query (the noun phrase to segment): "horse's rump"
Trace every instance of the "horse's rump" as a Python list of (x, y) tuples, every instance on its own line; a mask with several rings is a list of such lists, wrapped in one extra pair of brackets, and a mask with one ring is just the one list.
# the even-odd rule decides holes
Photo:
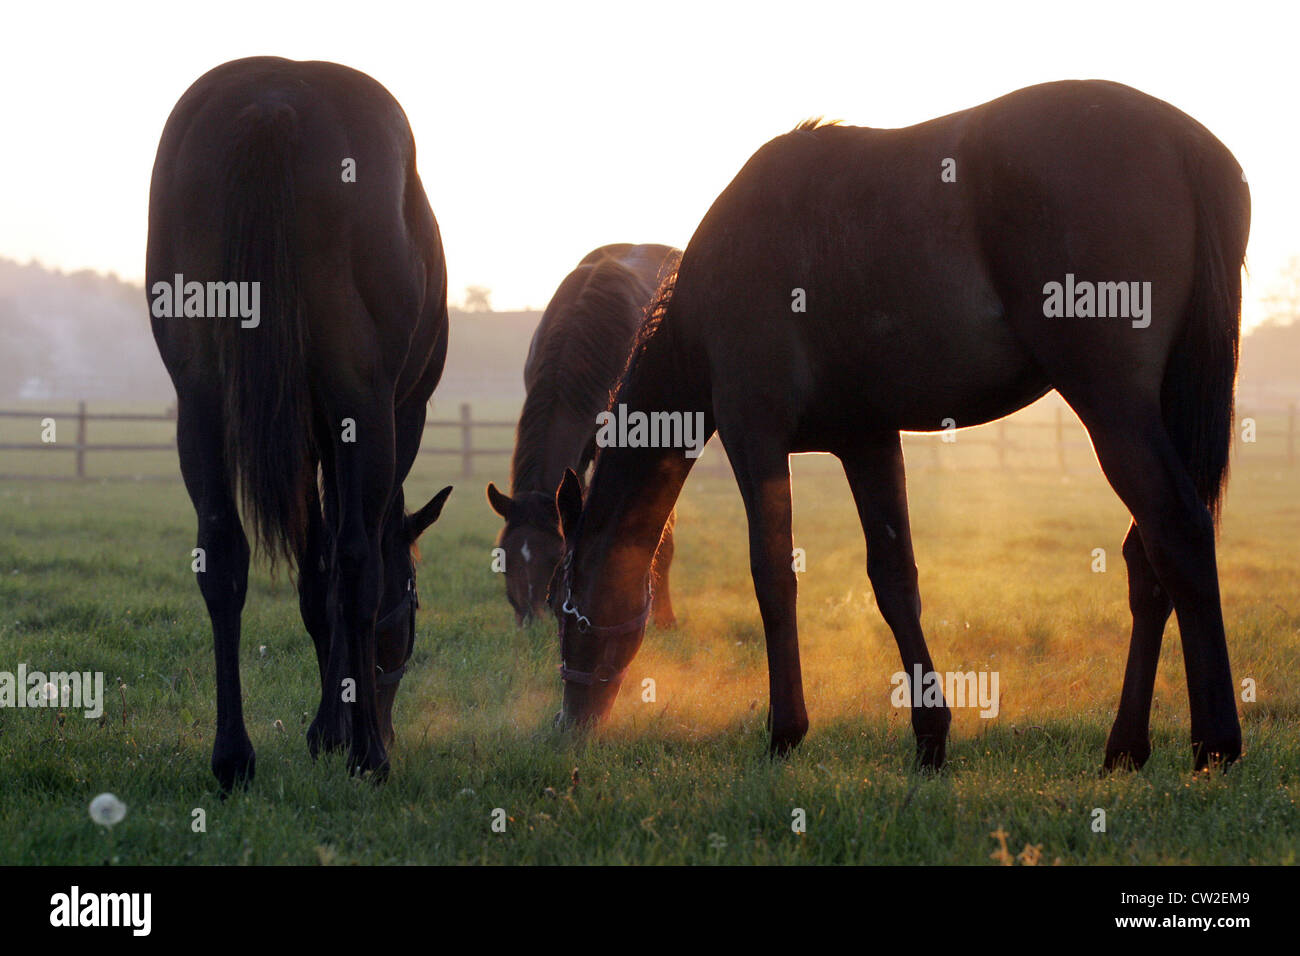
[[(302, 549), (319, 457), (321, 407), (313, 368), (340, 377), (353, 367), (358, 381), (395, 379), (398, 398), (414, 394), (421, 403), (436, 382), (445, 350), (445, 325), (418, 321), (430, 299), (446, 293), (439, 238), (414, 166), (414, 145), (400, 105), (372, 78), (336, 64), (253, 58), (219, 66), (196, 81), (177, 104), (160, 143), (151, 205), (149, 282), (183, 262), (197, 280), (244, 284), (257, 290), (260, 315), (255, 325), (211, 317), (155, 328), (172, 374), (212, 376), (212, 368), (184, 356), (211, 350), (221, 397), (227, 471), (260, 550), (271, 560), (294, 564)], [(353, 262), (346, 258), (354, 245), (381, 252)], [(372, 323), (354, 321), (358, 306), (370, 312)]]

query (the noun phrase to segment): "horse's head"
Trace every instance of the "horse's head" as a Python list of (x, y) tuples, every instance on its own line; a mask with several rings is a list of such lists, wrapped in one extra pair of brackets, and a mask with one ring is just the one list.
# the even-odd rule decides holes
[(415, 645), (416, 609), (418, 605), (415, 564), (418, 555), (417, 542), (421, 534), (436, 521), (452, 488), (448, 486), (440, 491), (418, 511), (406, 515), (402, 506), (396, 507), (386, 527), (382, 545), (384, 570), (379, 615), (375, 628), (379, 721), (386, 743), (393, 739), (392, 708), (397, 689)]
[(599, 722), (608, 715), (628, 667), (641, 645), (652, 599), (646, 577), (629, 569), (621, 569), (609, 542), (598, 540), (597, 533), (584, 533), (582, 492), (574, 471), (567, 469), (556, 499), (564, 543), (564, 557), (553, 576), (547, 599), (558, 619), (563, 687), (563, 708), (557, 722), (566, 727)]
[(506, 522), (499, 535), (497, 544), (504, 552), (507, 597), (514, 610), (517, 625), (521, 627), (533, 618), (542, 618), (545, 609), (547, 589), (553, 573), (562, 556), (563, 545), (555, 499), (550, 495), (540, 492), (523, 493), (513, 498), (499, 491), (493, 483), (488, 483), (487, 494), (490, 505)]

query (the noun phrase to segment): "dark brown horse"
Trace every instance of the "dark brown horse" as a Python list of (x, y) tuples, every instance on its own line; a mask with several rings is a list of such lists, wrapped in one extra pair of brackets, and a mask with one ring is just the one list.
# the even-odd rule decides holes
[[(554, 498), (567, 467), (583, 477), (596, 451), (597, 416), (606, 410), (649, 304), (662, 281), (676, 269), (681, 251), (662, 245), (613, 244), (594, 250), (565, 278), (550, 301), (532, 339), (524, 370), (527, 394), (517, 429), (509, 497), (490, 482), (486, 489), (490, 505), (506, 522), (497, 543), (504, 552), (506, 589), (518, 626), (543, 613), (550, 579), (564, 552)], [(669, 515), (654, 562), (654, 621), (664, 628), (674, 623), (668, 576), (673, 552), (673, 516)]]
[(416, 594), (412, 549), (420, 533), (435, 520), (450, 489), (445, 489), (415, 514), (406, 515), (402, 486), (421, 441), (428, 399), (441, 375), (447, 348), (446, 274), (441, 239), (416, 170), (414, 140), (401, 107), (378, 82), (337, 64), (253, 57), (221, 65), (196, 81), (176, 105), (161, 136), (151, 186), (147, 278), (154, 336), (177, 391), (179, 464), (198, 517), (199, 585), (211, 618), (216, 652), (217, 725), (211, 768), (224, 790), (254, 775), (254, 753), (243, 721), (238, 652), (250, 554), (237, 500), (266, 556), (296, 565), (302, 618), (316, 647), (322, 684), (321, 705), (307, 736), (312, 752), (349, 746), (352, 769), (387, 773), (393, 698), (414, 646)]
[[(1108, 481), (1134, 517), (1122, 550), (1128, 564), (1133, 631), (1119, 710), (1106, 750), (1105, 765), (1141, 764), (1149, 757), (1149, 711), (1162, 634), (1172, 607), (1178, 615), (1186, 665), (1195, 766), (1240, 756), (1241, 741), (1219, 597), (1215, 553), (1216, 518), (1228, 467), (1239, 328), (1240, 278), (1249, 225), (1249, 194), (1237, 161), (1205, 128), (1164, 102), (1112, 82), (1049, 83), (903, 130), (804, 125), (762, 147), (716, 201), (686, 248), (677, 277), (664, 287), (615, 399), (631, 408), (701, 411), (726, 446), (748, 514), (751, 569), (768, 646), (771, 748), (780, 753), (800, 742), (808, 729), (797, 643), (788, 454), (824, 450), (842, 459), (866, 538), (868, 575), (908, 672), (934, 670), (922, 633), (899, 432), (974, 425), (1008, 415), (1055, 387), (1080, 416)], [(641, 640), (646, 574), (663, 525), (692, 463), (673, 448), (608, 448), (599, 453), (585, 504), (578, 483), (567, 475), (557, 498), (568, 552), (553, 589), (566, 674), (563, 717), (578, 722), (603, 717)], [(921, 764), (943, 762), (950, 714), (944, 702), (911, 711)]]

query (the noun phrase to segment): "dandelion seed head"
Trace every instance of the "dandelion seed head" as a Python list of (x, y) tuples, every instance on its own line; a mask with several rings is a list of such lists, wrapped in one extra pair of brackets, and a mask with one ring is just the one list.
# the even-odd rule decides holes
[(127, 806), (113, 794), (105, 792), (98, 795), (92, 800), (89, 806), (89, 815), (94, 822), (102, 826), (110, 828), (123, 820), (126, 814)]

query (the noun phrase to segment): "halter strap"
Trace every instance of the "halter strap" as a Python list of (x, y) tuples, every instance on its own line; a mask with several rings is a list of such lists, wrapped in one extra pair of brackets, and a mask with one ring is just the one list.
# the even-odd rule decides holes
[(386, 686), (398, 683), (403, 677), (414, 651), (414, 642), (416, 611), (419, 605), (418, 598), (413, 578), (408, 578), (407, 589), (398, 604), (377, 622), (375, 628), (376, 632), (388, 626), (404, 612), (409, 612), (410, 624), (408, 631), (408, 645), (403, 662), (398, 668), (386, 672), (380, 665), (376, 664), (376, 686)]
[[(595, 625), (573, 605), (566, 566), (566, 596), (561, 608), (561, 613), (575, 618), (580, 633), (611, 639), (638, 632), (644, 628), (651, 610), (652, 592), (647, 581), (645, 606), (637, 616), (620, 624), (607, 626)], [(616, 680), (620, 681), (630, 665), (630, 661), (617, 671), (611, 662), (602, 660), (592, 672), (582, 671), (570, 668), (562, 661), (558, 668), (562, 681), (587, 685), (608, 683)], [(607, 640), (602, 647), (601, 657), (609, 658), (613, 656), (614, 645)]]

